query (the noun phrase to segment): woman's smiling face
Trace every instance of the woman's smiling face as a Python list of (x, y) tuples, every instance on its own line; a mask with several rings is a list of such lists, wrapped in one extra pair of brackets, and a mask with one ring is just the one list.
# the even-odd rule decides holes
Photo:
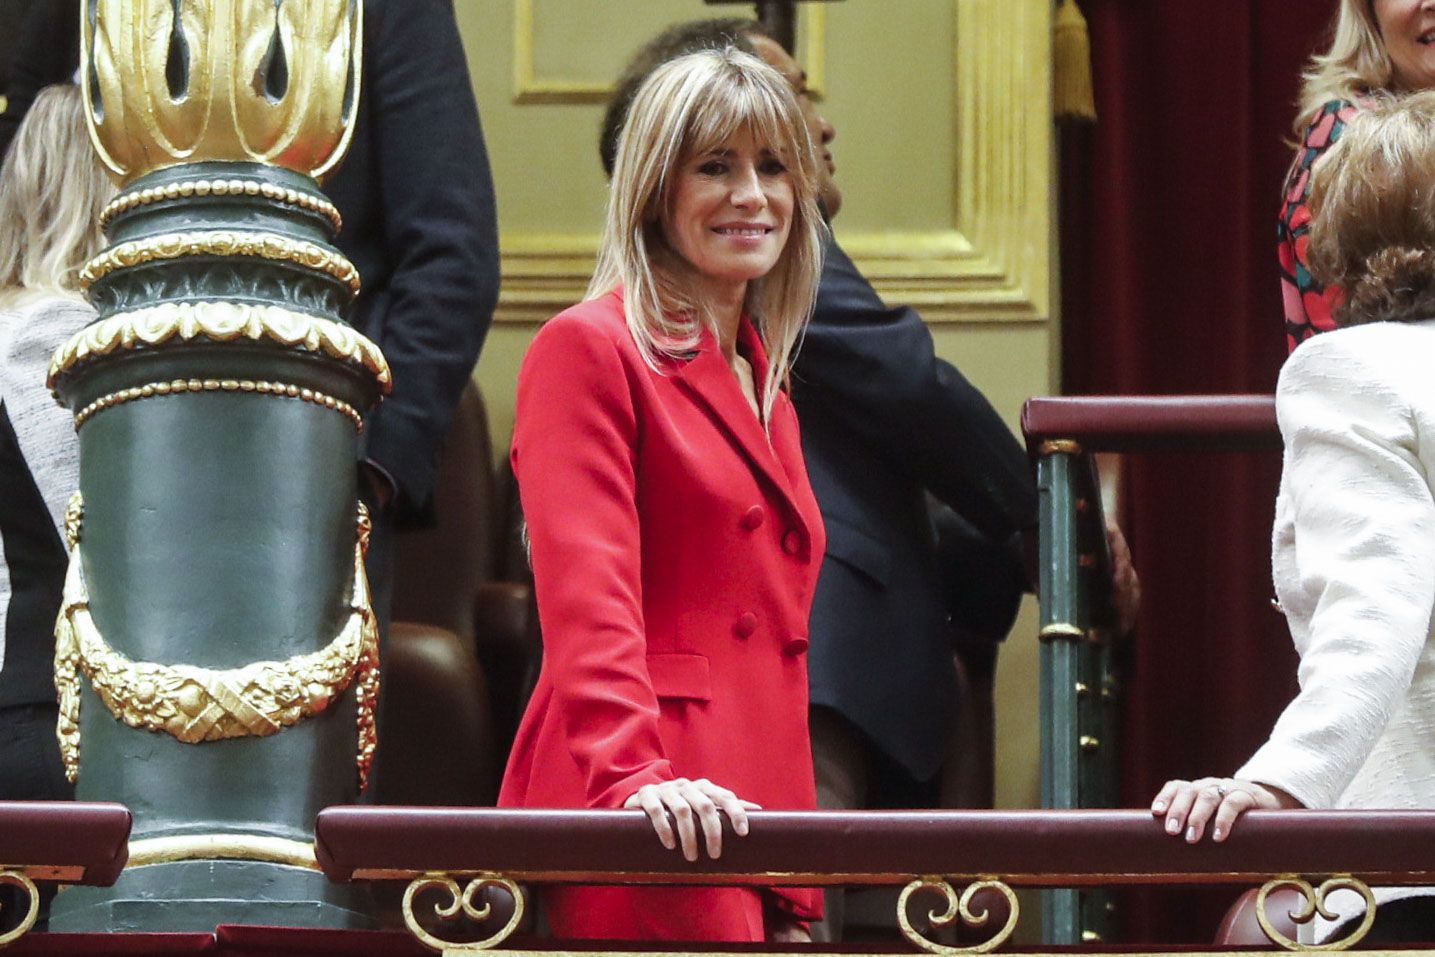
[(1394, 84), (1400, 90), (1413, 91), (1435, 88), (1435, 0), (1374, 0), (1373, 9), (1376, 21), (1387, 52), (1394, 66)]
[(775, 266), (789, 238), (795, 200), (794, 188), (785, 164), (765, 146), (761, 146), (744, 129), (709, 151), (685, 159), (675, 172), (663, 227), (668, 243), (707, 284), (741, 285), (765, 275)]

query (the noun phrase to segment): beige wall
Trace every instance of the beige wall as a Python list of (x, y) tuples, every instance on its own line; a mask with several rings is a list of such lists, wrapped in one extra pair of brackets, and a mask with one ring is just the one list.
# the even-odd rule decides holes
[[(932, 326), (939, 353), (958, 364), (1014, 426), (1024, 398), (1051, 391), (1056, 380), (1051, 243), (1052, 176), (1049, 112), (1050, 7), (1046, 0), (904, 0), (900, 3), (856, 1), (808, 6), (801, 15), (798, 51), (839, 134), (833, 148), (846, 201), (835, 231), (888, 300), (918, 304)], [(606, 191), (595, 150), (604, 87), (634, 48), (664, 24), (694, 17), (745, 13), (749, 6), (712, 7), (695, 0), (455, 0), (495, 170), (504, 263), (503, 299), (477, 374), (487, 398), (497, 449), (505, 448), (511, 431), (513, 386), (519, 362), (538, 321), (580, 297), (590, 264)], [(1036, 618), (1030, 601), (1000, 661), (998, 716), (998, 802), (1004, 806), (1031, 806), (1037, 801)]]

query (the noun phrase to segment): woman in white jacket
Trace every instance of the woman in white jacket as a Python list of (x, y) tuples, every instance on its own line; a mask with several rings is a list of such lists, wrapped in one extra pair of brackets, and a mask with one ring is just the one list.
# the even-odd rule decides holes
[[(1267, 741), (1233, 777), (1167, 781), (1151, 805), (1168, 832), (1195, 844), (1208, 832), (1212, 840), (1225, 841), (1240, 815), (1255, 808), (1435, 809), (1435, 644), (1430, 627), (1435, 600), (1435, 312), (1435, 91), (1377, 105), (1353, 119), (1342, 139), (1316, 167), (1312, 195), (1311, 269), (1319, 281), (1344, 287), (1347, 297), (1335, 314), (1339, 329), (1300, 344), (1282, 369), (1275, 401), (1285, 449), (1273, 537), (1273, 582), (1300, 658), (1298, 694), (1282, 713)], [(1380, 907), (1375, 933), (1385, 939), (1428, 939), (1435, 931), (1435, 899), (1412, 887), (1378, 891), (1380, 901), (1403, 900), (1401, 907)], [(1359, 915), (1364, 906), (1355, 900), (1340, 917)]]

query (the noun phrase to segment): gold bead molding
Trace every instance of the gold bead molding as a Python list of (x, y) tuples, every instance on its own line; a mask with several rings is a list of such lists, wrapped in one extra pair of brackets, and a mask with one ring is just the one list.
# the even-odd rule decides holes
[(265, 341), (318, 353), (359, 366), (374, 374), (386, 394), (392, 387), (391, 372), (378, 346), (347, 325), (278, 307), (222, 302), (167, 303), (109, 317), (93, 323), (71, 337), (53, 356), (47, 384), (54, 390), (59, 378), (80, 364), (118, 351), (160, 346), (177, 339), (183, 343), (201, 339), (224, 343), (238, 340)]
[(90, 403), (75, 415), (75, 426), (77, 430), (96, 414), (110, 408), (142, 399), (177, 394), (207, 392), (244, 392), (283, 397), (295, 398), (337, 411), (350, 419), (357, 431), (363, 432), (363, 420), (361, 414), (351, 405), (325, 393), (291, 384), (243, 379), (176, 379), (168, 382), (155, 382), (110, 393)]
[(110, 646), (91, 617), (81, 552), (82, 499), (76, 492), (66, 513), (66, 537), (72, 552), (56, 626), (55, 679), (60, 709), (56, 731), (67, 778), (74, 783), (79, 774), (81, 671), (89, 678), (94, 691), (116, 719), (131, 727), (169, 735), (189, 745), (238, 737), (270, 736), (326, 710), (351, 683), (356, 685), (358, 736), (356, 758), (360, 790), (366, 789), (377, 743), (375, 713), (380, 678), (377, 623), (372, 610), (364, 564), (371, 525), (365, 507), (359, 503), (349, 615), (339, 633), (325, 648), (281, 661), (260, 661), (229, 670), (135, 661)]
[(109, 203), (101, 213), (100, 223), (103, 228), (116, 216), (131, 209), (163, 201), (212, 196), (241, 196), (260, 197), (322, 215), (327, 219), (336, 233), (342, 229), (342, 218), (337, 208), (330, 202), (316, 195), (267, 183), (241, 179), (222, 180), (187, 180), (162, 187), (151, 187), (121, 195)]
[(312, 243), (271, 233), (216, 230), (165, 234), (121, 243), (106, 250), (87, 263), (80, 272), (80, 285), (85, 289), (116, 270), (154, 262), (201, 256), (262, 258), (269, 261), (295, 264), (325, 273), (346, 284), (355, 296), (361, 288), (357, 268), (338, 251)]

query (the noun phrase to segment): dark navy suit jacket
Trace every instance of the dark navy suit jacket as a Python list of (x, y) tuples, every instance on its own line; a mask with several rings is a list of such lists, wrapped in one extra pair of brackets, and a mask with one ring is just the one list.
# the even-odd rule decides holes
[[(827, 527), (828, 543), (812, 611), (809, 657), (811, 703), (838, 710), (919, 781), (935, 775), (945, 754), (955, 704), (952, 623), (991, 634), (994, 620), (1009, 625), (1026, 578), (1012, 540), (1036, 525), (1037, 496), (1025, 452), (987, 400), (950, 364), (935, 356), (933, 338), (919, 314), (907, 307), (888, 308), (834, 240), (829, 242), (815, 311), (793, 373), (793, 398), (799, 414), (808, 472)], [(987, 558), (965, 563), (955, 582), (951, 564), (941, 562), (928, 493), (960, 515), (971, 534), (960, 550)]]

